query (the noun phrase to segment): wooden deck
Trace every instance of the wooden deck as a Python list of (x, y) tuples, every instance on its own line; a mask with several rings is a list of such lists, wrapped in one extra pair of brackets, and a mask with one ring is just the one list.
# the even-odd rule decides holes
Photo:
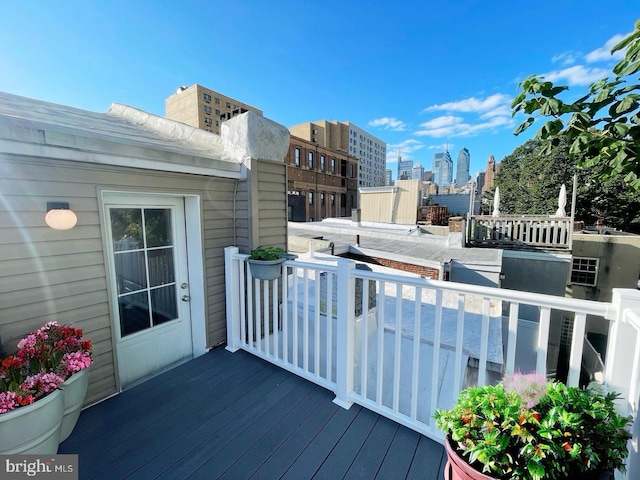
[(442, 446), (426, 437), (357, 405), (346, 411), (333, 403), (333, 393), (242, 351), (232, 354), (221, 347), (83, 411), (72, 435), (60, 446), (59, 453), (79, 453), (79, 479), (121, 479), (296, 479), (442, 479), (446, 455)]

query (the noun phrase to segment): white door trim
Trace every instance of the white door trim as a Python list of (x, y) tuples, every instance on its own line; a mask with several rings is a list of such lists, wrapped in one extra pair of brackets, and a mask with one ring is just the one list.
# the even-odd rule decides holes
[[(158, 192), (123, 190), (118, 190), (98, 188), (98, 196), (100, 203), (100, 210), (103, 249), (105, 257), (105, 266), (108, 276), (112, 274), (110, 267), (108, 241), (106, 233), (108, 231), (106, 223), (109, 219), (106, 211), (105, 198), (111, 195), (132, 195), (151, 198), (155, 196), (184, 198), (184, 210), (188, 264), (189, 292), (191, 300), (189, 304), (191, 317), (193, 358), (198, 357), (207, 352), (206, 302), (202, 221), (202, 203), (200, 195), (194, 194), (177, 194), (173, 192)], [(112, 349), (117, 391), (122, 390), (119, 374), (118, 360), (116, 353), (116, 337), (115, 325), (111, 321), (112, 343)], [(114, 318), (113, 293), (111, 289), (111, 279), (107, 277), (107, 287), (110, 299), (109, 306), (112, 320)]]

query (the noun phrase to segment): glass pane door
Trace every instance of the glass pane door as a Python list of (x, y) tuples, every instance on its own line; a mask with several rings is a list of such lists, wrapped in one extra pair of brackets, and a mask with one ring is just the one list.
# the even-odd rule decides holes
[(110, 219), (113, 244), (113, 250), (121, 337), (151, 328), (178, 318), (177, 294), (174, 263), (175, 253), (172, 225), (172, 208), (117, 208), (111, 207), (110, 212)]

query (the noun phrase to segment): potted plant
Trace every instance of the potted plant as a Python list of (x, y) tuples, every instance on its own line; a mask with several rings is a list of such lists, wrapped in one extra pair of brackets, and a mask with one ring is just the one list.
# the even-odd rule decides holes
[(92, 364), (91, 341), (83, 338), (83, 330), (70, 325), (61, 325), (54, 321), (47, 323), (35, 332), (28, 335), (17, 344), (19, 349), (16, 355), (28, 362), (31, 370), (36, 371), (54, 372), (62, 378), (63, 382), (60, 386), (64, 394), (64, 416), (60, 438), (60, 442), (64, 441), (71, 433), (79, 417), (81, 408), (87, 393), (88, 385), (88, 379), (87, 368)]
[(567, 386), (559, 382), (547, 382), (546, 377), (533, 374), (517, 374), (506, 378), (499, 385), (468, 388), (462, 391), (454, 407), (448, 410), (437, 409), (435, 413), (436, 424), (447, 436), (445, 442), (451, 479), (517, 479), (521, 480), (564, 479), (612, 479), (614, 470), (624, 471), (631, 417), (622, 417), (615, 410), (616, 393), (604, 393), (594, 388), (584, 389)]
[(86, 368), (91, 364), (91, 341), (82, 339), (82, 330), (68, 325), (60, 325), (56, 322), (49, 322), (35, 332), (28, 335), (18, 343), (18, 352), (2, 360), (0, 367), (0, 453), (6, 454), (19, 453), (40, 453), (53, 454), (57, 452), (58, 444), (70, 434), (78, 418), (87, 390)]
[(248, 262), (250, 267), (252, 276), (259, 279), (266, 280), (272, 280), (279, 277), (281, 272), (281, 264), (288, 259), (286, 252), (283, 248), (269, 245), (267, 246), (260, 246), (252, 250), (248, 258)]

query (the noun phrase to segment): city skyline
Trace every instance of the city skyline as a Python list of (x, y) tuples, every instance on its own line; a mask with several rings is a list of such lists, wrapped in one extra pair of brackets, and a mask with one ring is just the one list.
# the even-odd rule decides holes
[[(524, 118), (511, 116), (510, 103), (517, 93), (517, 84), (531, 74), (540, 74), (557, 83), (569, 85), (568, 98), (578, 98), (592, 82), (608, 75), (618, 58), (610, 55), (610, 48), (631, 30), (640, 13), (637, 1), (621, 0), (614, 9), (604, 9), (594, 0), (541, 1), (531, 5), (470, 1), (444, 1), (435, 6), (409, 1), (372, 3), (327, 1), (314, 6), (312, 22), (293, 0), (282, 0), (277, 7), (258, 1), (216, 3), (182, 2), (179, 8), (172, 4), (116, 1), (104, 3), (90, 3), (71, 0), (55, 6), (33, 2), (18, 2), (2, 9), (0, 28), (0, 91), (104, 113), (113, 101), (164, 116), (164, 100), (181, 86), (200, 84), (262, 110), (265, 116), (287, 127), (324, 118), (353, 123), (387, 143), (387, 165), (396, 180), (398, 154), (428, 168), (434, 153), (447, 147), (453, 153), (466, 146), (471, 153), (470, 177), (483, 170), (489, 154), (498, 162), (535, 134), (535, 127), (516, 138), (512, 132)], [(541, 21), (540, 12), (553, 11)], [(368, 27), (384, 24), (384, 30)]]

